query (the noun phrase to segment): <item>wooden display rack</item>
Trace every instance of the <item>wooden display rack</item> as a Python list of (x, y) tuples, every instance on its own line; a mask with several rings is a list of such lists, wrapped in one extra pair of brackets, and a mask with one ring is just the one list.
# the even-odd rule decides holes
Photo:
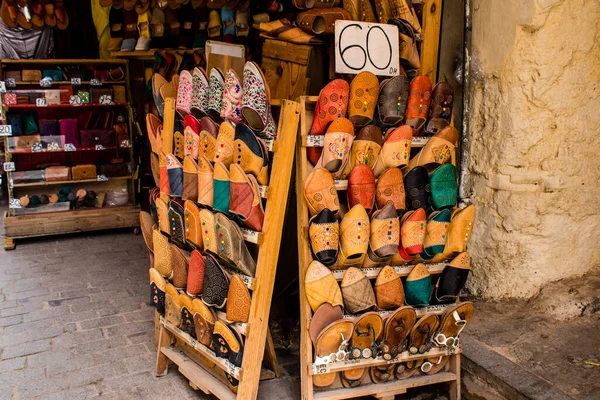
[[(73, 153), (86, 154), (102, 151), (124, 151), (118, 154), (123, 157), (126, 149), (127, 161), (131, 162), (132, 176), (75, 180), (46, 182), (12, 183), (12, 172), (7, 172), (9, 200), (9, 209), (3, 214), (4, 236), (4, 250), (11, 250), (15, 248), (15, 239), (72, 233), (118, 228), (139, 227), (139, 208), (136, 204), (135, 193), (135, 181), (137, 177), (137, 167), (133, 155), (133, 148), (131, 144), (128, 148), (108, 147), (100, 149), (92, 148), (84, 148), (70, 149)], [(48, 89), (58, 89), (58, 85), (74, 85), (74, 92), (81, 87), (87, 90), (94, 85), (106, 86), (125, 85), (127, 102), (108, 104), (84, 104), (77, 106), (66, 104), (41, 105), (33, 104), (18, 104), (6, 106), (2, 99), (2, 108), (3, 124), (7, 124), (6, 117), (8, 109), (19, 112), (27, 110), (36, 111), (43, 109), (45, 113), (55, 112), (63, 118), (67, 115), (74, 117), (78, 116), (72, 112), (75, 107), (85, 110), (107, 111), (120, 107), (128, 118), (129, 143), (132, 144), (133, 115), (130, 104), (130, 93), (129, 70), (127, 61), (121, 60), (82, 59), (16, 60), (1, 59), (0, 64), (0, 79), (4, 84), (6, 90), (41, 91)], [(56, 189), (62, 185), (71, 185), (77, 188), (82, 187), (95, 190), (113, 190), (127, 188), (129, 195), (129, 204), (124, 206), (80, 209), (71, 210), (67, 208), (63, 211), (63, 202), (44, 206), (48, 209), (21, 209), (18, 214), (10, 205), (10, 201), (23, 194), (32, 195), (48, 194), (49, 187)], [(8, 69), (15, 70), (32, 69), (36, 70), (53, 69), (73, 65), (83, 67), (91, 65), (99, 69), (122, 68), (124, 72), (124, 80), (116, 81), (94, 82), (81, 80), (78, 85), (70, 80), (53, 82), (50, 88), (42, 87), (39, 82), (16, 80), (12, 82), (4, 81), (4, 71)], [(6, 162), (14, 161), (13, 154), (25, 154), (34, 152), (19, 151), (11, 153), (8, 149), (8, 136), (5, 136), (4, 145)], [(67, 149), (58, 151), (43, 151), (44, 155), (66, 156)], [(17, 161), (16, 168), (20, 168)]]
[[(277, 139), (267, 143), (272, 155), (270, 184), (265, 192), (266, 199), (265, 216), (262, 234), (244, 230), (244, 238), (248, 241), (258, 244), (258, 254), (255, 279), (245, 279), (245, 283), (252, 291), (249, 322), (240, 327), (246, 337), (244, 348), (242, 366), (238, 367), (223, 359), (215, 356), (214, 352), (168, 322), (163, 318), (159, 318), (159, 340), (155, 376), (163, 376), (167, 373), (169, 360), (176, 364), (183, 375), (189, 379), (191, 386), (208, 394), (212, 394), (221, 399), (256, 399), (260, 379), (268, 379), (279, 375), (274, 349), (267, 328), (278, 256), (286, 206), (286, 202), (281, 200), (287, 197), (290, 184), (299, 115), (299, 103), (287, 100), (276, 103), (281, 106), (279, 115), (278, 134)], [(238, 391), (237, 395), (231, 391), (223, 372), (227, 372), (239, 381)], [(261, 368), (264, 353), (273, 371), (268, 371)]]
[[(308, 241), (308, 229), (309, 225), (308, 208), (303, 193), (304, 182), (313, 168), (308, 161), (306, 148), (315, 145), (320, 139), (308, 135), (311, 126), (318, 97), (303, 96), (299, 99), (300, 105), (300, 127), (298, 133), (298, 145), (296, 151), (296, 176), (298, 235), (301, 328), (300, 337), (300, 356), (302, 400), (321, 399), (341, 399), (372, 395), (379, 399), (392, 400), (396, 394), (406, 393), (406, 389), (440, 383), (450, 383), (450, 400), (460, 399), (460, 350), (451, 354), (448, 349), (433, 348), (428, 353), (413, 355), (405, 351), (390, 362), (379, 357), (374, 359), (351, 360), (319, 365), (313, 362), (313, 347), (309, 333), (312, 311), (306, 297), (304, 281), (307, 269), (312, 259)], [(445, 370), (432, 375), (423, 375), (401, 380), (394, 379), (384, 383), (374, 384), (366, 373), (361, 385), (354, 388), (345, 388), (336, 382), (330, 388), (322, 389), (313, 387), (313, 375), (346, 370), (359, 367), (370, 367), (442, 356), (451, 356)], [(428, 313), (442, 314), (449, 305), (416, 308), (418, 318)], [(446, 264), (441, 263), (427, 265), (430, 274), (440, 274)], [(366, 268), (361, 269), (369, 279), (376, 279), (380, 268)], [(410, 265), (394, 267), (401, 277), (406, 277), (414, 266)], [(337, 190), (346, 190), (347, 181), (336, 181)], [(412, 146), (421, 148), (426, 142), (419, 138)], [(343, 271), (334, 271), (334, 275), (339, 282), (343, 276)], [(380, 311), (380, 316), (385, 317), (391, 311)], [(354, 319), (359, 316), (345, 315), (345, 319)]]

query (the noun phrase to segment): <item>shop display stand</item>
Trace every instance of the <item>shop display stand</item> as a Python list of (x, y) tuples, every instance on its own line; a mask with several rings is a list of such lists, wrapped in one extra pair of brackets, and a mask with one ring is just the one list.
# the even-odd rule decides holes
[[(445, 382), (450, 383), (450, 400), (460, 399), (460, 357), (461, 349), (451, 354), (448, 349), (433, 348), (425, 354), (412, 355), (407, 350), (389, 362), (381, 358), (343, 361), (325, 364), (317, 364), (313, 362), (313, 347), (309, 333), (312, 311), (306, 297), (304, 281), (307, 269), (312, 260), (308, 239), (309, 216), (308, 209), (303, 193), (304, 182), (313, 168), (307, 158), (307, 147), (314, 146), (321, 139), (307, 135), (310, 130), (318, 97), (314, 96), (304, 96), (299, 98), (300, 106), (300, 127), (298, 133), (298, 145), (296, 151), (296, 177), (298, 232), (300, 304), (300, 320), (301, 324), (300, 341), (300, 356), (302, 399), (306, 400), (319, 399), (341, 399), (372, 395), (379, 399), (392, 400), (396, 394), (405, 393), (407, 389)], [(400, 380), (394, 379), (384, 383), (372, 384), (367, 372), (360, 387), (345, 388), (336, 381), (331, 387), (322, 389), (313, 386), (313, 376), (330, 372), (342, 371), (360, 367), (369, 367), (422, 359), (439, 357), (442, 356), (451, 356), (445, 370), (432, 375), (422, 375)], [(417, 319), (428, 313), (442, 314), (446, 308), (453, 305), (442, 305), (417, 308)], [(431, 274), (440, 274), (444, 267), (444, 263), (426, 264)], [(403, 265), (394, 267), (401, 277), (406, 277), (414, 266), (410, 265)], [(369, 279), (376, 279), (380, 268), (363, 268), (362, 270)], [(336, 181), (336, 187), (339, 191), (347, 189), (347, 181)], [(333, 271), (337, 280), (341, 282), (344, 271)], [(413, 147), (423, 147), (425, 142), (418, 138)], [(391, 311), (379, 311), (383, 318)], [(345, 319), (354, 319), (358, 316), (344, 315)]]
[[(234, 365), (228, 361), (215, 356), (213, 351), (199, 343), (184, 332), (173, 326), (163, 318), (160, 318), (158, 352), (156, 366), (156, 376), (164, 376), (168, 371), (168, 361), (175, 363), (183, 375), (189, 379), (191, 386), (208, 394), (212, 394), (221, 399), (256, 399), (260, 379), (274, 377), (278, 375), (275, 353), (267, 328), (274, 282), (286, 207), (286, 203), (291, 177), (299, 115), (299, 104), (292, 101), (284, 100), (276, 104), (281, 106), (279, 116), (277, 140), (267, 142), (272, 156), (270, 183), (265, 193), (266, 201), (263, 232), (259, 233), (243, 229), (244, 237), (247, 241), (257, 244), (258, 248), (257, 266), (255, 278), (245, 279), (245, 283), (252, 291), (249, 320), (248, 324), (239, 324), (246, 337), (241, 368)], [(237, 395), (231, 391), (223, 372), (227, 372), (239, 381)], [(267, 364), (271, 364), (273, 371), (261, 369), (263, 355), (266, 355)]]
[[(133, 154), (132, 125), (133, 117), (130, 105), (130, 87), (128, 65), (127, 61), (117, 60), (84, 59), (40, 60), (15, 60), (1, 59), (0, 64), (0, 75), (3, 80), (2, 89), (10, 92), (14, 90), (21, 93), (42, 92), (48, 89), (59, 89), (59, 85), (72, 85), (74, 94), (79, 90), (89, 91), (94, 87), (111, 87), (115, 85), (124, 85), (127, 102), (107, 104), (83, 104), (76, 106), (69, 104), (22, 104), (6, 105), (2, 95), (2, 124), (7, 124), (6, 116), (9, 111), (19, 112), (30, 111), (37, 114), (43, 112), (46, 118), (58, 119), (55, 114), (63, 118), (77, 118), (79, 110), (92, 111), (104, 111), (122, 110), (127, 119), (130, 147), (72, 148), (38, 153), (34, 151), (9, 151), (8, 141), (11, 136), (4, 133), (4, 138), (6, 162), (15, 164), (15, 168), (19, 170), (18, 154), (33, 158), (38, 154), (43, 154), (46, 162), (67, 159), (70, 154), (77, 156), (85, 154), (106, 155), (117, 154), (131, 164), (132, 176), (114, 177), (110, 178), (100, 175), (95, 179), (73, 180), (25, 183), (13, 183), (13, 172), (7, 171), (9, 206), (3, 217), (5, 250), (15, 249), (15, 239), (117, 228), (139, 227), (139, 208), (136, 204), (134, 183), (137, 178), (137, 169)], [(83, 188), (103, 191), (127, 188), (129, 193), (129, 204), (125, 206), (111, 207), (72, 209), (61, 207), (62, 203), (51, 204), (47, 210), (42, 208), (16, 208), (20, 194), (35, 195), (46, 194), (50, 191), (58, 190), (61, 185), (69, 185), (76, 189)], [(98, 69), (110, 69), (120, 67), (125, 71), (123, 80), (108, 81), (84, 80), (77, 81), (69, 80), (52, 82), (52, 87), (43, 87), (40, 82), (17, 80), (8, 81), (4, 77), (5, 70), (40, 70), (57, 69), (66, 66), (79, 66), (82, 70), (87, 67)]]

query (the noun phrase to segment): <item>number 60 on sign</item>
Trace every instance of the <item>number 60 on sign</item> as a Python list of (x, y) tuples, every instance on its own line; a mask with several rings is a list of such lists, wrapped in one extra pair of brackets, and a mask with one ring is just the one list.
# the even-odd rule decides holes
[(394, 25), (337, 20), (335, 24), (335, 73), (356, 74), (367, 71), (379, 76), (395, 76), (399, 74), (398, 28)]

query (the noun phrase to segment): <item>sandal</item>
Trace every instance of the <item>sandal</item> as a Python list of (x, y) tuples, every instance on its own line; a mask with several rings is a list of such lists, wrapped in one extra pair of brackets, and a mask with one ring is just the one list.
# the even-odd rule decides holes
[[(315, 354), (316, 358), (315, 363), (326, 363), (346, 360), (349, 355), (347, 349), (352, 338), (354, 325), (351, 321), (342, 319), (334, 322), (329, 325), (322, 330), (317, 337), (315, 347)], [(337, 373), (318, 374), (314, 378), (313, 384), (318, 387), (326, 387), (331, 385), (334, 381)]]
[(451, 349), (457, 349), (459, 345), (459, 336), (465, 326), (469, 324), (473, 317), (474, 311), (475, 311), (473, 303), (469, 302), (463, 302), (446, 310), (442, 316), (438, 331), (433, 335), (433, 343), (439, 347), (447, 347)]
[[(363, 359), (376, 358), (378, 345), (382, 335), (384, 325), (382, 319), (377, 312), (367, 312), (360, 317), (355, 323), (353, 337), (351, 347), (351, 358), (356, 359)], [(353, 381), (357, 379), (349, 379)]]
[(397, 364), (394, 370), (394, 375), (396, 379), (401, 380), (410, 378), (415, 375), (419, 371), (416, 365), (416, 361), (408, 361), (406, 362)]
[(437, 373), (443, 370), (448, 363), (450, 356), (442, 357), (441, 356), (438, 358), (428, 358), (420, 367), (421, 371), (428, 375), (432, 375)]
[(423, 354), (429, 351), (432, 346), (431, 339), (433, 334), (439, 325), (439, 319), (434, 313), (428, 313), (419, 319), (410, 332), (409, 343), (410, 343), (409, 350), (410, 354)]
[(291, 24), (290, 21), (284, 18), (277, 21), (256, 23), (252, 26), (262, 32), (262, 36), (273, 38), (297, 44), (307, 44), (309, 45), (322, 44), (323, 41), (307, 33)]
[(343, 319), (343, 313), (342, 308), (339, 304), (335, 306), (329, 303), (322, 303), (315, 311), (310, 322), (309, 333), (312, 343), (316, 346), (316, 340), (320, 332), (326, 327), (330, 324), (336, 321)]
[(393, 377), (394, 365), (387, 365), (377, 366), (369, 368), (369, 373), (371, 380), (375, 383), (383, 383), (389, 381)]
[(407, 306), (399, 308), (392, 314), (385, 319), (384, 328), (383, 340), (379, 347), (383, 358), (388, 361), (395, 359), (398, 355), (404, 351), (408, 334), (413, 327), (416, 321), (416, 312), (412, 307)]

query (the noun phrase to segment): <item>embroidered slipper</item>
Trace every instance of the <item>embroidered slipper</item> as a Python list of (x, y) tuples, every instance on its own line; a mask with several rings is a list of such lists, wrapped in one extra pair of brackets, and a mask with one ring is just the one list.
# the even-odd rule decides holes
[[(166, 169), (169, 188), (168, 190), (168, 194), (173, 197), (181, 197), (183, 189), (183, 167), (177, 158), (173, 154), (167, 153), (165, 156)], [(162, 185), (162, 178), (161, 180), (161, 187)]]
[(245, 173), (253, 175), (259, 184), (264, 185), (268, 185), (268, 165), (269, 163), (268, 152), (261, 138), (260, 140), (249, 127), (243, 124), (239, 124), (235, 126), (234, 144), (235, 153), (234, 160), (237, 165), (240, 166)]
[(373, 309), (376, 307), (375, 295), (369, 280), (359, 268), (349, 267), (344, 274), (341, 285), (341, 289), (345, 308), (350, 313), (355, 314)]
[(418, 307), (428, 306), (431, 295), (431, 277), (429, 272), (424, 264), (420, 263), (415, 266), (407, 277), (405, 284), (405, 301), (407, 305)]
[(192, 299), (192, 308), (194, 323), (194, 328), (197, 340), (202, 344), (208, 347), (212, 347), (212, 335), (214, 330), (214, 326), (217, 319), (213, 310), (208, 307), (199, 299)]
[(264, 211), (257, 181), (253, 175), (247, 175), (238, 164), (231, 164), (230, 169), (230, 212), (238, 215), (245, 226), (250, 229), (261, 232), (264, 220)]
[(256, 264), (249, 252), (245, 242), (241, 231), (237, 225), (230, 220), (223, 214), (217, 213), (215, 220), (216, 235), (217, 239), (217, 255), (229, 266), (247, 276), (254, 277), (256, 270)]
[(191, 337), (196, 338), (195, 327), (193, 317), (193, 311), (192, 298), (182, 291), (179, 295), (179, 300), (181, 307), (181, 322), (182, 330), (189, 334)]
[(185, 235), (186, 241), (191, 247), (196, 249), (203, 250), (203, 244), (201, 224), (200, 215), (200, 210), (194, 201), (187, 200), (184, 204), (185, 230)]
[(415, 256), (413, 255), (409, 255), (403, 246), (402, 239), (402, 229), (401, 232), (399, 244), (398, 249), (398, 253), (393, 256), (390, 262), (391, 265), (396, 266), (400, 266), (409, 263), (414, 260)]
[(447, 309), (442, 316), (438, 331), (434, 334), (433, 341), (436, 346), (441, 347), (447, 347), (454, 348), (459, 346), (459, 336), (465, 326), (469, 324), (473, 317), (475, 309), (473, 303), (466, 301), (468, 302), (463, 302)]
[(426, 75), (420, 75), (412, 79), (410, 86), (410, 92), (406, 114), (405, 123), (413, 129), (413, 135), (416, 136), (424, 125), (427, 118), (431, 99), (431, 91), (432, 87), (431, 80)]
[(321, 262), (326, 266), (331, 266), (335, 264), (338, 256), (339, 238), (339, 224), (334, 214), (328, 209), (324, 209), (315, 216), (310, 219), (309, 224), (309, 228), (310, 248), (313, 258)]
[(318, 261), (313, 260), (307, 269), (305, 277), (305, 290), (308, 301), (313, 311), (316, 311), (322, 304), (327, 303), (331, 304), (333, 306), (343, 306), (343, 301), (342, 294), (339, 286), (334, 276), (330, 270)]
[(192, 76), (192, 97), (190, 111), (197, 118), (201, 118), (207, 115), (209, 96), (209, 82), (204, 69), (197, 67), (193, 69)]
[(162, 276), (166, 278), (171, 279), (173, 275), (173, 270), (171, 262), (171, 247), (167, 237), (161, 234), (159, 230), (155, 229), (153, 233), (154, 261), (154, 267)]
[(404, 214), (401, 221), (401, 247), (408, 256), (412, 256), (422, 253), (426, 229), (426, 214), (423, 208), (412, 211), (409, 211)]
[(185, 142), (184, 135), (180, 132), (184, 131), (183, 125), (181, 120), (176, 120), (174, 128), (175, 130), (173, 137), (173, 155), (178, 159), (182, 160), (185, 156)]
[(171, 284), (167, 283), (165, 287), (165, 319), (176, 327), (179, 328), (181, 324), (181, 307), (179, 299), (179, 293), (175, 287)]
[(320, 332), (326, 327), (330, 324), (336, 321), (343, 319), (343, 314), (342, 307), (338, 305), (334, 306), (329, 303), (322, 303), (314, 313), (310, 322), (309, 333), (312, 343), (316, 345), (316, 340)]
[(183, 70), (180, 75), (178, 88), (177, 93), (177, 98), (176, 109), (182, 119), (191, 112), (192, 96), (193, 89), (192, 76), (189, 71)]
[[(371, 311), (364, 314), (358, 319), (354, 325), (354, 330), (351, 345), (351, 357), (354, 359), (364, 359), (375, 358), (377, 354), (377, 350), (379, 342), (382, 336), (384, 325), (383, 321), (380, 315), (376, 312)], [(341, 376), (350, 381), (355, 381), (358, 379), (352, 379), (344, 374)]]
[(471, 259), (468, 252), (463, 252), (457, 256), (444, 268), (435, 288), (433, 299), (436, 304), (443, 304), (455, 302), (465, 284), (469, 274), (471, 266)]
[(348, 179), (348, 188), (347, 190), (348, 206), (353, 207), (358, 204), (362, 205), (368, 214), (372, 210), (375, 200), (375, 177), (371, 168), (364, 164), (360, 164), (353, 168)]
[(186, 292), (190, 297), (199, 296), (202, 294), (204, 279), (205, 267), (205, 263), (204, 258), (198, 250), (193, 250), (190, 255), (186, 288)]
[(228, 121), (223, 121), (220, 125), (216, 141), (215, 147), (216, 149), (213, 161), (216, 163), (221, 162), (227, 169), (233, 161), (235, 133), (235, 125)]
[(408, 208), (414, 210), (419, 208), (430, 209), (431, 202), (431, 191), (428, 174), (426, 168), (422, 167), (416, 167), (408, 171), (404, 178), (404, 185), (406, 193), (406, 197)]
[(424, 259), (430, 259), (437, 254), (443, 253), (445, 245), (447, 241), (448, 228), (450, 224), (451, 213), (449, 209), (438, 211), (436, 211), (430, 214), (427, 221), (425, 238), (423, 243), (424, 249), (423, 254), (420, 255)]
[(428, 135), (434, 135), (450, 125), (452, 114), (452, 109), (454, 97), (454, 90), (451, 84), (445, 80), (436, 84), (433, 89), (432, 96), (429, 119), (425, 128), (425, 133)]
[[(317, 337), (315, 348), (315, 355), (317, 359), (322, 358), (326, 358), (330, 361), (334, 361), (338, 359), (343, 360), (347, 356), (346, 349), (351, 341), (354, 327), (353, 321), (345, 320), (338, 320), (325, 327)], [(328, 374), (317, 375), (318, 379), (314, 379), (313, 384), (317, 387), (326, 387), (331, 385), (335, 381), (336, 373), (326, 373)]]
[(268, 117), (270, 114), (270, 91), (265, 77), (259, 66), (253, 62), (249, 61), (245, 63), (243, 73), (243, 88), (242, 107), (241, 111), (244, 118), (248, 125), (255, 131), (263, 131), (268, 124)]
[(213, 209), (222, 213), (229, 214), (230, 185), (229, 172), (228, 168), (221, 162), (217, 161), (214, 165), (214, 192)]
[(336, 118), (330, 125), (324, 138), (324, 146), (320, 157), (315, 166), (317, 168), (325, 168), (332, 173), (333, 179), (340, 179), (348, 164), (350, 153), (354, 148), (353, 144), (354, 136), (354, 128), (351, 122), (345, 118)]
[(431, 342), (432, 336), (439, 324), (439, 319), (434, 313), (428, 313), (419, 319), (410, 332), (409, 343), (410, 343), (409, 350), (410, 354), (423, 354), (429, 351), (432, 347)]
[(323, 168), (315, 168), (309, 175), (304, 183), (304, 195), (312, 218), (314, 216), (324, 209), (330, 209), (336, 216), (340, 208), (337, 191), (333, 179), (330, 172)]
[(394, 370), (394, 375), (398, 380), (407, 379), (414, 376), (419, 372), (419, 368), (415, 366), (417, 365), (415, 361), (409, 361), (397, 364)]
[(227, 296), (226, 317), (228, 321), (247, 323), (249, 318), (251, 301), (250, 294), (242, 279), (238, 274), (234, 274), (231, 279)]
[(170, 233), (172, 241), (183, 247), (181, 248), (185, 247), (185, 243), (184, 218), (184, 210), (182, 205), (177, 201), (173, 199), (169, 203), (168, 218), (170, 222)]
[[(344, 118), (347, 113), (350, 86), (344, 79), (335, 79), (326, 85), (319, 93), (319, 99), (316, 105), (313, 119), (309, 135), (324, 135), (328, 124), (338, 118)], [(307, 155), (310, 162), (315, 165), (321, 156), (323, 148), (317, 147), (309, 147), (307, 150)]]
[(204, 251), (216, 255), (217, 253), (217, 245), (215, 223), (215, 215), (209, 210), (204, 208), (200, 210), (200, 221), (202, 234), (203, 246)]
[(202, 300), (206, 305), (218, 308), (223, 308), (226, 304), (229, 285), (229, 278), (227, 274), (212, 255), (206, 255), (205, 260), (205, 271), (202, 294), (201, 296)]
[(361, 129), (353, 141), (350, 160), (350, 167), (353, 168), (360, 164), (364, 164), (373, 169), (379, 157), (383, 141), (383, 137), (380, 128), (374, 125), (368, 125)]
[(153, 231), (156, 227), (155, 221), (151, 214), (144, 211), (140, 211), (139, 216), (140, 224), (143, 238), (148, 250), (153, 253), (154, 248), (153, 247)]
[(357, 204), (348, 211), (344, 216), (340, 225), (340, 247), (336, 269), (344, 269), (350, 266), (362, 266), (368, 248), (370, 235), (370, 225), (369, 218), (365, 209), (361, 204)]
[(402, 173), (399, 168), (392, 167), (386, 170), (379, 178), (376, 184), (376, 203), (378, 208), (381, 209), (391, 202), (398, 215), (406, 209), (405, 201), (406, 197), (404, 186)]
[(150, 301), (151, 303), (161, 315), (165, 315), (165, 290), (167, 283), (160, 273), (154, 268), (149, 268), (150, 282)]
[(204, 156), (200, 156), (198, 160), (197, 180), (198, 184), (198, 203), (209, 207), (213, 207), (214, 191), (214, 174), (213, 167), (208, 158)]
[(362, 126), (369, 124), (373, 119), (376, 104), (379, 92), (379, 83), (377, 77), (370, 72), (361, 72), (353, 79), (350, 85), (349, 116), (350, 121), (355, 125)]
[(209, 117), (202, 117), (198, 123), (200, 145), (199, 146), (199, 154), (203, 155), (209, 160), (213, 160), (215, 155), (216, 140), (217, 138), (219, 126)]
[(458, 192), (457, 175), (457, 171), (455, 166), (451, 164), (444, 164), (435, 169), (431, 174), (429, 180), (430, 180), (432, 204), (434, 209), (437, 210), (448, 207), (455, 207), (457, 203)]
[(274, 21), (258, 23), (253, 24), (253, 27), (263, 33), (263, 36), (273, 38), (292, 43), (309, 45), (322, 44), (323, 41), (314, 36), (307, 33), (291, 24), (290, 20), (284, 19)]
[(146, 124), (148, 132), (148, 137), (151, 147), (152, 152), (159, 155), (162, 150), (162, 141), (161, 137), (162, 125), (162, 121), (157, 117), (153, 114), (149, 113), (146, 116)]
[(161, 198), (158, 198), (154, 201), (157, 209), (158, 219), (158, 229), (168, 237), (170, 237), (170, 232), (171, 232), (168, 213), (169, 208), (167, 203)]
[(399, 127), (388, 130), (384, 142), (382, 146), (380, 160), (384, 168), (401, 167), (408, 165), (410, 157), (412, 134), (412, 130), (407, 124)]
[(401, 123), (405, 116), (407, 104), (408, 104), (409, 90), (410, 85), (408, 77), (404, 76), (397, 76), (387, 79), (381, 82), (379, 94), (375, 114), (375, 119), (377, 124), (382, 130), (386, 130), (392, 127), (397, 126)]
[(185, 156), (183, 164), (183, 183), (182, 200), (191, 200), (197, 203), (198, 199), (198, 166), (196, 162), (191, 156)]
[(375, 256), (370, 259), (380, 259), (382, 263), (387, 263), (390, 259), (398, 250), (398, 244), (400, 236), (400, 224), (395, 207), (391, 201), (381, 209), (373, 213), (370, 226), (370, 240), (368, 253)]
[(178, 289), (183, 290), (186, 288), (187, 282), (188, 269), (189, 261), (189, 253), (183, 250), (173, 243), (171, 243), (171, 264), (173, 269), (172, 284)]
[(423, 166), (431, 170), (436, 168), (440, 165), (452, 162), (454, 165), (456, 157), (455, 153), (458, 140), (458, 132), (453, 126), (448, 126), (430, 138), (426, 145), (419, 152), (415, 157), (411, 159), (408, 165), (408, 169), (410, 170), (419, 166)]
[(404, 305), (404, 291), (400, 277), (393, 268), (389, 266), (386, 266), (382, 268), (377, 277), (374, 288), (376, 299), (378, 309), (383, 310), (394, 309)]
[(414, 325), (416, 321), (416, 311), (411, 307), (405, 306), (399, 308), (385, 319), (384, 327), (383, 340), (379, 346), (383, 359), (388, 360), (388, 361), (393, 359), (399, 354), (403, 352), (406, 345), (407, 336)]
[(464, 252), (466, 249), (472, 233), (475, 217), (475, 207), (472, 205), (461, 209), (455, 209), (452, 213), (451, 221), (448, 230), (448, 239), (444, 254), (449, 258), (451, 258), (453, 254)]
[(382, 366), (378, 366), (369, 368), (369, 375), (373, 383), (383, 383), (389, 381), (393, 377), (394, 365), (384, 365)]
[(334, 34), (334, 29), (335, 21), (340, 20), (351, 20), (350, 14), (342, 8), (334, 7), (335, 8), (323, 9), (312, 9), (298, 14), (296, 21), (297, 26), (307, 33), (312, 35), (327, 34)]
[[(206, 112), (213, 120), (219, 122), (221, 121), (220, 114), (222, 106), (222, 102), (224, 89), (224, 74), (219, 68), (215, 67), (210, 70), (208, 97), (208, 104)], [(214, 10), (211, 14), (216, 12)]]
[(229, 69), (225, 75), (222, 105), (220, 112), (220, 116), (225, 120), (229, 120), (236, 124), (240, 123), (242, 120), (241, 110), (243, 93), (242, 88), (242, 84), (237, 74), (234, 69)]

